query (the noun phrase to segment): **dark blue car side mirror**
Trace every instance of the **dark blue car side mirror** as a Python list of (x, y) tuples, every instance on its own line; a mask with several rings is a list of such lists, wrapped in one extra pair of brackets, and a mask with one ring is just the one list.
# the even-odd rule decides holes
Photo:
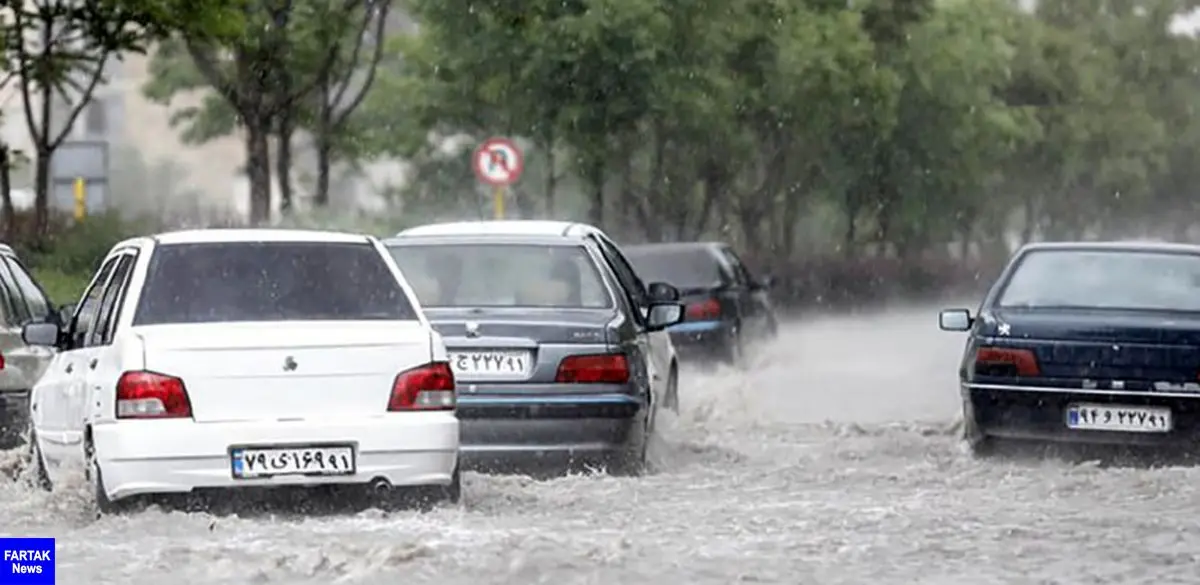
[(965, 309), (947, 309), (939, 312), (939, 329), (946, 331), (969, 331), (974, 322), (969, 310)]
[(652, 302), (675, 302), (679, 300), (680, 296), (679, 290), (672, 285), (664, 282), (653, 282), (648, 285), (648, 293)]

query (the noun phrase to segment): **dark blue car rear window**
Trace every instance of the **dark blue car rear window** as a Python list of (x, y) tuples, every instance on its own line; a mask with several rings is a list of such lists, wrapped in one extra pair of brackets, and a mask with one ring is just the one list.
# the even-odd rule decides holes
[(720, 286), (723, 280), (720, 262), (710, 250), (702, 248), (679, 249), (646, 247), (628, 249), (624, 252), (644, 282), (666, 282), (683, 289), (708, 288)]
[(1064, 250), (1032, 250), (1021, 257), (996, 301), (998, 306), (1016, 308), (1067, 308), (1190, 311), (1200, 312), (1200, 255), (1170, 252), (1110, 250)]

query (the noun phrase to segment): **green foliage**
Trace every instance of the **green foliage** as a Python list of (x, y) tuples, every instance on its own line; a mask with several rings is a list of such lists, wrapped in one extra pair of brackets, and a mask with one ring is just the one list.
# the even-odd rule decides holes
[(402, 215), (355, 213), (340, 213), (329, 210), (317, 210), (308, 214), (299, 214), (286, 218), (280, 222), (279, 228), (333, 230), (368, 234), (383, 238), (389, 237), (398, 232), (421, 223), (409, 214)]
[(1040, 2), (1033, 13), (1007, 0), (876, 0), (864, 3), (754, 0), (733, 4), (701, 0), (533, 0), (516, 5), (498, 0), (413, 0), (408, 7), (421, 26), (418, 35), (392, 39), (379, 83), (351, 127), (364, 154), (405, 157), (417, 167), (402, 204), (427, 209), (432, 204), (464, 213), (478, 204), (467, 167), (442, 153), (438, 137), (512, 135), (530, 140), (532, 154), (562, 153), (563, 162), (526, 175), (518, 189), (544, 203), (521, 211), (538, 215), (552, 208), (570, 179), (581, 181), (589, 219), (632, 237), (653, 239), (713, 236), (740, 240), (753, 254), (789, 258), (809, 246), (807, 215), (839, 209), (839, 216), (820, 223), (823, 233), (838, 225), (843, 253), (915, 258), (946, 243), (996, 245), (1015, 230), (1025, 237), (1068, 237), (1121, 232), (1164, 219), (1182, 229), (1190, 223), (1171, 210), (1196, 210), (1200, 115), (1192, 103), (1199, 87), (1200, 40), (1169, 32), (1175, 18), (1193, 8), (1187, 0)]
[[(173, 37), (159, 44), (149, 65), (149, 80), (143, 87), (143, 93), (149, 100), (170, 106), (177, 94), (208, 88), (208, 82), (187, 53), (186, 43), (179, 37)], [(181, 139), (185, 144), (203, 144), (213, 139), (223, 137), (233, 132), (237, 124), (237, 113), (228, 100), (216, 92), (203, 93), (200, 105), (189, 106), (172, 111), (170, 123), (173, 128), (182, 126)]]
[(56, 304), (63, 304), (76, 302), (103, 258), (115, 244), (130, 237), (156, 231), (156, 226), (151, 222), (126, 220), (115, 214), (95, 215), (77, 223), (66, 214), (52, 214), (50, 218), (50, 238), (36, 238), (35, 219), (31, 213), (19, 212), (14, 216), (14, 232), (3, 242), (12, 246)]
[[(410, 0), (402, 5), (420, 30), (388, 37), (372, 90), (341, 126), (319, 128), (312, 100), (298, 99), (292, 112), (302, 127), (327, 138), (341, 160), (403, 159), (412, 165), (409, 183), (395, 188), (395, 205), (406, 219), (490, 216), (470, 168), (469, 150), (487, 136), (519, 137), (529, 162), (509, 214), (585, 218), (629, 240), (724, 238), (780, 265), (801, 265), (816, 255), (916, 261), (953, 252), (962, 257), (1007, 255), (1006, 240), (1137, 235), (1163, 226), (1184, 238), (1200, 205), (1200, 110), (1192, 104), (1200, 89), (1200, 38), (1170, 32), (1177, 18), (1193, 9), (1195, 0), (1043, 0), (1031, 11), (1010, 0), (746, 0), (736, 3), (696, 0)], [(258, 3), (249, 4), (242, 37), (202, 46), (242, 56), (243, 70), (268, 71), (259, 92), (278, 91), (281, 70), (328, 87), (318, 72), (347, 70), (349, 43), (327, 51), (355, 27), (326, 3), (306, 4), (289, 25), (287, 53), (275, 52)], [(204, 71), (194, 39), (162, 48), (147, 95), (164, 102), (180, 91), (215, 88), (203, 105), (175, 113), (186, 139), (199, 142), (227, 133), (245, 119), (235, 94)], [(262, 103), (278, 110), (287, 99), (268, 94)], [(235, 61), (213, 61), (229, 74)]]
[(114, 214), (90, 216), (85, 220), (56, 231), (46, 243), (46, 248), (29, 259), (30, 264), (44, 270), (53, 271), (68, 275), (89, 274), (97, 268), (97, 264), (115, 244), (125, 239), (146, 233), (147, 225), (143, 222), (130, 222)]
[(33, 267), (32, 275), (55, 306), (61, 306), (78, 303), (89, 283), (93, 272), (66, 272), (49, 268)]
[(102, 0), (98, 2), (87, 2), (79, 4), (91, 12), (91, 20), (99, 28), (102, 23), (115, 21), (116, 17), (122, 18), (130, 24), (127, 30), (141, 36), (130, 40), (141, 38), (152, 40), (165, 38), (173, 34), (180, 33), (195, 37), (222, 39), (236, 34), (241, 30), (245, 0)]

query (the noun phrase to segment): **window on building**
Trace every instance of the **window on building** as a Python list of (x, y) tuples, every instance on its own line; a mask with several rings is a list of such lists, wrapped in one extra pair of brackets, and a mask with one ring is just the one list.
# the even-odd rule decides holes
[(85, 114), (85, 129), (88, 135), (102, 135), (106, 134), (108, 129), (107, 110), (107, 104), (104, 98), (93, 97), (87, 107)]

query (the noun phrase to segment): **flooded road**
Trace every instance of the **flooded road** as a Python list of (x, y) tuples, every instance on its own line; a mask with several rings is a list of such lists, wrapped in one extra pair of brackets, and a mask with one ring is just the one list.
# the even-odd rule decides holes
[(640, 480), (583, 475), (548, 480), (468, 474), (463, 506), (430, 512), (378, 513), (311, 518), (270, 516), (242, 518), (152, 510), (96, 521), (86, 515), (79, 490), (44, 495), (20, 484), (0, 483), (0, 534), (58, 537), (58, 583), (70, 585), (133, 584), (329, 583), (482, 585), (489, 584), (712, 584), (747, 583), (879, 585), (956, 584), (1196, 583), (1200, 558), (1200, 468), (1111, 468), (1052, 459), (976, 461), (967, 456), (952, 429), (959, 410), (954, 372), (962, 349), (962, 335), (938, 332), (934, 307), (847, 317), (813, 318), (784, 327), (778, 340), (762, 350), (747, 370), (688, 375), (681, 387), (682, 413), (666, 421), (655, 454), (657, 472)]

